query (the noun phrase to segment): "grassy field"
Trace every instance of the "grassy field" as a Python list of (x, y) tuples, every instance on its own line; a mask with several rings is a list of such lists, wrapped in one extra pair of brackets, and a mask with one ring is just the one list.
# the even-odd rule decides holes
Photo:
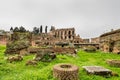
[(111, 70), (116, 73), (120, 74), (120, 68), (112, 67), (106, 64), (106, 59), (120, 59), (120, 55), (104, 53), (100, 52), (92, 53), (87, 53), (83, 51), (79, 51), (76, 57), (74, 57), (66, 55), (57, 55), (57, 58), (55, 59), (51, 62), (39, 62), (37, 66), (26, 66), (25, 64), (27, 60), (29, 60), (33, 59), (34, 55), (24, 56), (24, 60), (20, 62), (18, 62), (8, 63), (5, 59), (4, 53), (5, 47), (6, 46), (0, 46), (0, 80), (57, 80), (53, 78), (52, 73), (52, 69), (55, 64), (62, 63), (69, 63), (74, 64), (78, 66), (79, 66), (79, 79), (82, 80), (120, 80), (120, 77), (114, 77), (106, 78), (99, 76), (91, 75), (87, 75), (85, 71), (83, 71), (82, 66), (89, 66), (93, 65), (102, 66)]

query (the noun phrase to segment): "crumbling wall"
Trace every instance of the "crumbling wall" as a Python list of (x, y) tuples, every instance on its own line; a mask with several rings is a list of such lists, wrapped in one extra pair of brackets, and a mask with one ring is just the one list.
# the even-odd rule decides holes
[(6, 46), (6, 49), (5, 54), (18, 54), (22, 53), (23, 55), (23, 51), (21, 53), (21, 50), (26, 50), (27, 50), (27, 49), (31, 44), (31, 34), (28, 32), (23, 32), (25, 33), (21, 32), (23, 33), (19, 32), (14, 32), (11, 36), (9, 41), (8, 42)]
[(76, 36), (75, 31), (75, 29), (73, 28), (66, 28), (64, 29), (56, 29), (51, 31), (47, 33), (41, 33), (38, 35), (33, 35), (32, 38), (33, 36), (32, 40), (33, 38), (32, 43), (32, 45), (35, 46), (55, 46), (56, 43), (61, 42), (76, 43), (81, 43), (83, 41), (78, 34), (78, 36)]
[(30, 47), (32, 48), (28, 48), (28, 52), (31, 53), (36, 53), (40, 51), (44, 51), (42, 50), (47, 51), (58, 54), (76, 54), (76, 52), (74, 48), (62, 48), (58, 47), (54, 48), (42, 48)]
[(101, 50), (107, 52), (120, 53), (120, 29), (117, 30), (103, 34), (100, 36), (100, 46)]

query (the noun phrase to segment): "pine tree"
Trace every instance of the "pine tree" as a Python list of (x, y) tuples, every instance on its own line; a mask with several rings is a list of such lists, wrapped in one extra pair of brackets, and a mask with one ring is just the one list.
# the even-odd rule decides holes
[(48, 26), (46, 26), (45, 29), (45, 33), (47, 33), (47, 30)]
[(14, 32), (19, 32), (19, 28), (17, 27), (15, 27), (13, 31)]
[(40, 33), (42, 33), (42, 24), (40, 27)]
[(13, 31), (13, 27), (12, 28), (11, 26), (10, 31)]
[(26, 30), (22, 25), (19, 29), (19, 32), (26, 32)]

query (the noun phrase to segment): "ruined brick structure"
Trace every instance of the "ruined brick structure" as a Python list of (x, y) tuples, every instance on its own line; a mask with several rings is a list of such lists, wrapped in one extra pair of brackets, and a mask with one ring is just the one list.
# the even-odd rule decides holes
[(98, 37), (94, 37), (96, 38), (91, 38), (91, 43), (99, 43), (100, 42), (100, 38)]
[(9, 38), (10, 33), (8, 32), (3, 31), (5, 30), (0, 30), (0, 44), (5, 45), (6, 45), (7, 41)]
[(33, 35), (32, 45), (35, 46), (49, 46), (47, 45), (52, 46), (54, 46), (58, 43), (81, 43), (82, 41), (82, 40), (79, 35), (77, 36), (76, 37), (75, 30), (74, 28), (59, 29), (55, 29), (55, 27), (51, 27), (51, 28), (50, 32), (46, 33), (41, 33), (38, 35)]
[(0, 35), (0, 44), (1, 44), (5, 45), (6, 43), (6, 38), (7, 40), (6, 35), (2, 34), (0, 34)]
[(120, 53), (120, 29), (116, 30), (115, 30), (101, 35), (100, 38), (100, 47), (102, 51), (107, 52)]
[(83, 39), (83, 43), (90, 43), (90, 39)]
[(31, 47), (32, 36), (30, 32), (13, 32), (13, 35), (12, 33), (8, 41), (7, 42), (6, 47), (5, 54), (21, 54), (22, 55), (23, 53), (23, 56), (26, 52), (27, 54), (27, 49), (30, 45)]

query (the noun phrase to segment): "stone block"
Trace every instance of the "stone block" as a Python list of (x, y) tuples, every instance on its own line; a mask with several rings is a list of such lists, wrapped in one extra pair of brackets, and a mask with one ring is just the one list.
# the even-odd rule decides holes
[(103, 67), (99, 66), (83, 66), (83, 67), (88, 74), (91, 74), (104, 76), (111, 76), (112, 71)]

